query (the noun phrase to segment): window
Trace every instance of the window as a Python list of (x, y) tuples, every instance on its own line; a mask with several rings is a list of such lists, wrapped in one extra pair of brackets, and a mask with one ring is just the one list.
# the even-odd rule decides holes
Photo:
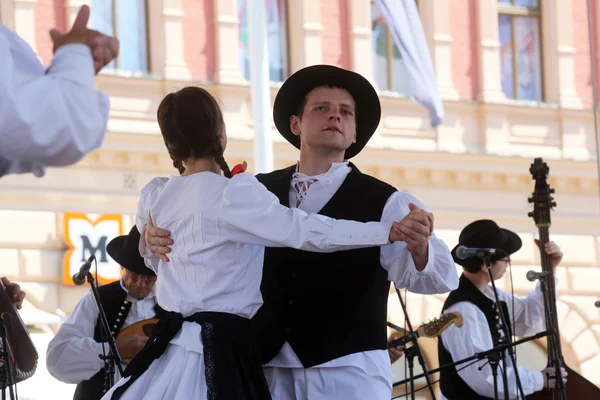
[[(286, 79), (288, 75), (287, 46), (287, 25), (284, 0), (263, 0), (265, 4), (267, 21), (267, 31), (269, 66), (269, 72), (270, 80), (276, 82), (281, 82)], [(247, 13), (248, 0), (237, 0), (239, 23), (239, 50), (240, 68), (244, 77), (248, 80), (250, 79), (250, 65), (249, 42), (248, 18)]]
[(502, 88), (507, 97), (512, 99), (542, 101), (542, 74), (540, 32), (540, 0), (499, 0), (498, 8), (499, 12), (498, 20), (499, 26), (501, 82)]
[(371, 6), (372, 34), (372, 51), (373, 73), (375, 82), (380, 90), (391, 91), (402, 93), (407, 93), (409, 89), (408, 85), (406, 68), (402, 58), (402, 54), (394, 42), (392, 35), (378, 6), (372, 1)]
[(120, 53), (118, 58), (110, 63), (106, 68), (120, 71), (124, 71), (142, 74), (148, 72), (148, 55), (146, 21), (146, 0), (91, 0), (91, 27), (103, 33), (119, 37), (120, 43)]

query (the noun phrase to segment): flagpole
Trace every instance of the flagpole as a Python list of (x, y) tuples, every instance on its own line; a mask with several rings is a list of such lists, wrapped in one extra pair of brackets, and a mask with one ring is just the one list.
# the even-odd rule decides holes
[(270, 95), (269, 62), (267, 43), (267, 21), (264, 0), (247, 0), (247, 7), (249, 42), (250, 79), (251, 89), (252, 115), (254, 130), (254, 173), (270, 172), (273, 170), (273, 148), (271, 136), (271, 106)]

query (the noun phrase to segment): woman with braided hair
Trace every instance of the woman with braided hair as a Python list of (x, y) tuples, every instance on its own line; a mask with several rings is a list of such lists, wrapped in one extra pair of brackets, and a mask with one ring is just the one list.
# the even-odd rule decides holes
[(227, 142), (224, 120), (218, 102), (210, 93), (200, 87), (187, 87), (165, 97), (158, 108), (157, 117), (167, 150), (180, 175), (153, 179), (142, 190), (136, 220), (139, 231), (143, 232), (150, 218), (158, 225), (170, 231), (174, 243), (167, 261), (145, 254), (146, 263), (158, 276), (156, 287), (158, 304), (168, 312), (156, 326), (146, 346), (129, 364), (122, 378), (102, 399), (270, 399), (270, 394), (264, 376), (250, 319), (262, 304), (260, 285), (262, 274), (264, 247), (288, 247), (316, 252), (330, 252), (376, 246), (399, 240), (400, 232), (391, 224), (372, 222), (362, 223), (334, 219), (282, 206), (276, 196), (271, 193), (248, 172), (232, 176), (223, 155)]

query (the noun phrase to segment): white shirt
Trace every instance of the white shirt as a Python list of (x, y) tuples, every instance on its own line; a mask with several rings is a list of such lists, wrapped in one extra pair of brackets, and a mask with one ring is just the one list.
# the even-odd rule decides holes
[[(408, 251), (404, 242), (397, 242), (380, 248), (380, 263), (388, 272), (388, 277), (399, 289), (405, 288), (415, 293), (428, 294), (443, 293), (456, 289), (458, 285), (458, 278), (455, 265), (446, 244), (433, 234), (429, 239), (428, 254), (428, 262), (424, 270), (418, 271), (415, 266), (412, 256)], [(309, 212), (317, 212), (323, 208), (341, 186), (351, 169), (346, 161), (342, 163), (334, 163), (327, 173), (316, 176), (317, 181), (310, 186), (305, 199), (300, 205), (300, 209)], [(388, 353), (384, 350), (375, 350), (365, 352), (355, 353), (318, 365), (312, 368), (352, 366), (361, 368), (370, 376), (378, 376), (383, 377), (387, 380), (391, 380), (391, 368)], [(394, 192), (386, 202), (382, 215), (382, 222), (392, 222), (399, 221), (409, 212), (408, 203), (413, 203), (425, 211), (424, 205), (412, 196), (406, 193)], [(290, 345), (286, 342), (277, 356), (266, 365), (272, 367), (303, 368), (302, 364)], [(290, 205), (296, 205), (297, 193), (294, 184), (297, 176), (304, 178), (301, 174), (296, 174), (290, 185)]]
[[(464, 320), (463, 326), (459, 328), (453, 325), (443, 332), (441, 336), (444, 347), (451, 355), (453, 360), (457, 361), (472, 356), (477, 353), (493, 349), (493, 341), (485, 315), (478, 307), (469, 302), (459, 302), (448, 308), (447, 313), (455, 311), (459, 312)], [(521, 337), (533, 335), (545, 329), (543, 294), (538, 282), (537, 288), (524, 298), (517, 297), (498, 289), (498, 296), (500, 300), (506, 302), (511, 320), (515, 317), (512, 326), (514, 334)], [(488, 362), (483, 360), (457, 372), (467, 385), (480, 395), (492, 398), (494, 397), (492, 370), (488, 363), (482, 370), (478, 369)], [(525, 396), (543, 389), (543, 374), (539, 371), (535, 371), (522, 367), (517, 367)], [(506, 354), (509, 394), (509, 399), (517, 399), (518, 390), (513, 365), (510, 357)], [(504, 398), (502, 374), (499, 367), (498, 372), (498, 390), (499, 398)], [(495, 302), (495, 298), (492, 287), (488, 286), (483, 293), (490, 299)], [(456, 367), (460, 369), (468, 364)], [(442, 394), (441, 399), (445, 398)]]
[[(49, 343), (46, 356), (47, 369), (52, 376), (65, 383), (77, 384), (92, 377), (104, 367), (104, 361), (99, 358), (100, 354), (109, 354), (109, 348), (108, 343), (99, 343), (94, 340), (93, 336), (99, 313), (95, 300), (91, 291), (79, 301), (73, 312), (61, 326), (55, 336)], [(126, 300), (132, 303), (130, 310), (123, 325), (123, 329), (137, 322), (155, 317), (155, 310), (156, 301), (155, 288), (145, 299), (139, 300), (127, 294)], [(115, 368), (115, 382), (121, 378), (117, 368)], [(121, 279), (121, 287), (127, 292)]]
[(44, 175), (46, 166), (63, 166), (75, 163), (88, 153), (101, 145), (105, 132), (108, 119), (109, 103), (108, 97), (93, 88), (95, 73), (90, 48), (83, 44), (67, 44), (57, 50), (50, 66), (47, 70), (40, 62), (30, 46), (14, 32), (0, 23), (0, 177), (12, 173), (33, 173), (38, 177)]
[[(162, 308), (188, 316), (196, 312), (213, 311), (230, 313), (251, 318), (262, 304), (260, 289), (263, 267), (264, 247), (287, 247), (317, 252), (330, 252), (387, 244), (391, 223), (376, 222), (362, 223), (334, 219), (282, 206), (276, 196), (270, 192), (250, 173), (239, 174), (230, 179), (211, 172), (202, 172), (186, 176), (173, 176), (169, 178), (155, 178), (143, 188), (136, 218), (136, 226), (143, 233), (150, 212), (155, 225), (171, 232), (173, 243), (168, 262), (161, 261), (142, 249), (147, 265), (157, 273), (157, 300)], [(190, 351), (202, 352), (201, 325), (185, 321), (181, 330), (171, 342)]]

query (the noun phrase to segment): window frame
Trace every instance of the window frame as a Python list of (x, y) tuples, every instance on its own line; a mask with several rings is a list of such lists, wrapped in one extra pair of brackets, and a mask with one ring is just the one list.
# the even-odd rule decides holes
[[(385, 27), (386, 47), (386, 57), (387, 79), (387, 88), (378, 88), (380, 92), (395, 93), (402, 95), (406, 93), (399, 92), (394, 89), (394, 72), (393, 63), (394, 59), (393, 55), (394, 51), (395, 43), (389, 28), (386, 23)], [(419, 6), (420, 0), (414, 0), (419, 12), (419, 17), (422, 19), (421, 13), (423, 9)], [(370, 14), (371, 36), (373, 33), (373, 18), (372, 13)], [(374, 4), (375, 6), (375, 0), (370, 0), (371, 9)], [(370, 56), (374, 57), (375, 55), (372, 51)], [(402, 58), (402, 52), (398, 49), (398, 50)], [(373, 77), (376, 72), (373, 68)], [(370, 61), (373, 65), (373, 60)]]
[[(102, 72), (110, 74), (123, 75), (127, 75), (131, 74), (144, 76), (151, 75), (151, 54), (150, 37), (149, 14), (149, 0), (142, 0), (144, 5), (145, 35), (144, 35), (146, 50), (146, 71), (134, 71), (120, 68), (120, 57), (114, 58), (114, 67), (109, 69), (102, 69)], [(111, 12), (113, 36), (119, 38), (118, 25), (118, 19), (117, 0), (111, 0)]]
[[(513, 92), (515, 96), (509, 100), (520, 101), (536, 101), (542, 103), (545, 101), (546, 96), (544, 58), (543, 23), (543, 0), (538, 0), (538, 8), (533, 8), (516, 5), (515, 0), (511, 0), (510, 4), (497, 0), (498, 17), (505, 15), (509, 17), (511, 21), (511, 30), (512, 44), (511, 49), (512, 57), (513, 79)], [(535, 100), (525, 99), (521, 99), (519, 94), (518, 67), (518, 56), (517, 47), (515, 43), (516, 33), (516, 24), (513, 22), (515, 17), (532, 17), (537, 18), (538, 22), (539, 51), (540, 71), (540, 98)], [(502, 74), (501, 66), (500, 68), (500, 74)]]

